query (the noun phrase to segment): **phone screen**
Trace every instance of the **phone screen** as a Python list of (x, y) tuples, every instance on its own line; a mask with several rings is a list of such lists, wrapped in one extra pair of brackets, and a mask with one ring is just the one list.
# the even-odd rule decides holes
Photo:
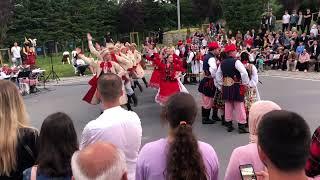
[(257, 180), (254, 170), (252, 165), (242, 165), (244, 166), (240, 166), (240, 170), (241, 174), (243, 180)]

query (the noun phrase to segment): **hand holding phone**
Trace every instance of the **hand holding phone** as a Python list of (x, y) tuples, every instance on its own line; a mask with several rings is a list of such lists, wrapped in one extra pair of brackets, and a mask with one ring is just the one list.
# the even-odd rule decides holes
[(257, 180), (257, 176), (256, 175), (252, 164), (247, 164), (245, 165), (240, 165), (239, 168), (242, 179), (243, 180)]

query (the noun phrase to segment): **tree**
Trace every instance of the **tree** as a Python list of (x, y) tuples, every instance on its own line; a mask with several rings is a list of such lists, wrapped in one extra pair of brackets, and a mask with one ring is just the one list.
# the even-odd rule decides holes
[(193, 0), (194, 7), (194, 13), (198, 15), (199, 15), (203, 22), (205, 20), (214, 21), (219, 19), (223, 16), (221, 2), (223, 0)]
[(262, 13), (264, 13), (260, 10), (263, 9), (263, 1), (261, 0), (224, 0), (223, 3), (223, 10), (225, 19), (227, 23), (227, 27), (232, 30), (235, 31), (239, 30), (243, 32), (253, 28), (258, 28), (260, 24), (260, 18)]
[(126, 32), (139, 31), (143, 31), (144, 27), (144, 23), (143, 4), (140, 2), (136, 0), (125, 0), (120, 3), (119, 20), (120, 18), (119, 28), (120, 32)]
[(5, 39), (7, 34), (6, 33), (8, 29), (8, 22), (13, 13), (12, 10), (14, 6), (14, 0), (1, 0), (0, 3), (0, 10), (1, 8), (0, 15), (0, 49), (3, 46), (4, 40)]

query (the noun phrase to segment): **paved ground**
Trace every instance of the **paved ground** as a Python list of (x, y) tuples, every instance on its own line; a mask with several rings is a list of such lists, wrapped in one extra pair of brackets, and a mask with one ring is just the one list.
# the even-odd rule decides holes
[[(319, 126), (319, 122), (320, 82), (316, 82), (320, 79), (320, 74), (310, 73), (304, 73), (272, 71), (268, 71), (261, 75), (261, 80), (263, 84), (259, 86), (262, 99), (273, 100), (286, 109), (298, 112), (308, 121), (312, 131)], [(59, 111), (67, 112), (73, 119), (79, 138), (85, 124), (99, 115), (99, 110), (98, 106), (91, 106), (80, 100), (88, 88), (87, 83), (81, 79), (88, 79), (88, 76), (83, 78), (72, 78), (66, 79), (57, 86), (52, 86), (56, 83), (49, 83), (49, 89), (41, 92), (35, 95), (26, 96), (25, 100), (32, 124), (36, 127), (40, 129), (43, 120), (47, 115)], [(221, 166), (220, 177), (222, 178), (231, 153), (234, 148), (241, 145), (245, 145), (248, 141), (248, 135), (239, 135), (235, 132), (231, 133), (227, 133), (225, 129), (218, 124), (214, 125), (202, 125), (200, 122), (201, 117), (199, 112), (198, 120), (195, 125), (194, 131), (199, 139), (211, 144), (217, 152)], [(139, 100), (139, 105), (135, 110), (141, 119), (143, 128), (143, 144), (160, 138), (166, 136), (166, 127), (162, 125), (159, 118), (160, 108), (154, 101), (156, 91), (152, 89), (145, 89), (145, 92), (142, 94), (136, 90)], [(197, 91), (197, 86), (187, 86), (187, 88), (193, 96), (199, 100), (199, 95)]]

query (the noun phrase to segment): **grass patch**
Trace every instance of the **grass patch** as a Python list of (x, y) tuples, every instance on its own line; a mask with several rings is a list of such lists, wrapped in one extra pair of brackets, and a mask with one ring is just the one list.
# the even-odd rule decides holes
[[(59, 56), (55, 55), (52, 58), (54, 71), (55, 71), (59, 77), (68, 77), (75, 76), (74, 71), (73, 65), (71, 64), (62, 64), (61, 60), (63, 56)], [(37, 67), (46, 70), (46, 74), (47, 74), (51, 71), (51, 67), (50, 58), (49, 56), (43, 57), (45, 56), (38, 56), (36, 62)]]

